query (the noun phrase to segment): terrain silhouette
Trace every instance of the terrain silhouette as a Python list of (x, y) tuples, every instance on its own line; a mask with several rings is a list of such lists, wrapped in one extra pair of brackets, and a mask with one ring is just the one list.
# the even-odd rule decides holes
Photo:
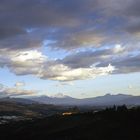
[(48, 117), (40, 119), (34, 119), (30, 121), (26, 121), (14, 122), (0, 126), (0, 139), (4, 140), (8, 139), (21, 140), (32, 140), (36, 139), (41, 140), (139, 140), (140, 138), (140, 107), (134, 107), (130, 109), (128, 109), (125, 105), (117, 107), (115, 106), (108, 108), (98, 112), (89, 112), (70, 115), (66, 116), (60, 115), (55, 115)]

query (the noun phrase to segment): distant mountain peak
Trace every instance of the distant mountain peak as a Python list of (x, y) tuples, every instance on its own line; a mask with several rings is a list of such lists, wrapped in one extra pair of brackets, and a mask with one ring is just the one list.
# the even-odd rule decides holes
[(112, 94), (110, 93), (108, 93), (103, 96), (112, 96)]
[(70, 96), (65, 95), (62, 93), (58, 93), (52, 96), (49, 97), (56, 98), (70, 98)]

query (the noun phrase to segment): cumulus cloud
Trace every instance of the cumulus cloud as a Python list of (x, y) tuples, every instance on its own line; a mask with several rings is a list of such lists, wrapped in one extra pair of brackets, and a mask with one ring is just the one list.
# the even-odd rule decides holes
[(39, 77), (43, 79), (48, 79), (46, 78), (53, 80), (61, 81), (65, 81), (82, 80), (92, 78), (96, 78), (98, 76), (107, 75), (111, 73), (116, 69), (114, 67), (110, 65), (106, 67), (102, 67), (98, 68), (94, 67), (86, 68), (82, 68), (72, 69), (67, 66), (66, 66), (62, 64), (57, 64), (59, 65), (51, 66), (47, 69), (43, 69), (39, 75)]
[(0, 97), (12, 96), (16, 97), (17, 96), (23, 96), (34, 95), (39, 92), (35, 90), (28, 90), (21, 88), (19, 88), (19, 85), (21, 87), (21, 83), (23, 86), (23, 83), (19, 82), (18, 81), (15, 85), (17, 86), (13, 87), (8, 87), (2, 84), (1, 83), (2, 88), (0, 90)]
[(32, 61), (37, 60), (43, 61), (45, 58), (46, 57), (42, 55), (42, 53), (36, 50), (32, 50), (30, 51), (23, 51), (19, 52), (16, 54), (14, 54), (16, 55), (12, 57), (12, 61), (16, 61), (25, 62), (29, 60), (34, 60)]
[(16, 82), (15, 85), (15, 87), (19, 88), (25, 86), (25, 82)]
[[(140, 65), (139, 55), (138, 50), (136, 54), (127, 49), (126, 47), (119, 44), (118, 44), (114, 46), (113, 47), (96, 50), (88, 50), (76, 52), (68, 55), (62, 59), (50, 59), (40, 51), (39, 50), (17, 51), (10, 51), (8, 52), (4, 50), (1, 50), (0, 54), (0, 58), (2, 58), (0, 61), (0, 66), (3, 67), (8, 67), (10, 71), (16, 74), (17, 75), (33, 75), (38, 77), (38, 78), (51, 80), (62, 81), (67, 81), (82, 80), (91, 78), (95, 78), (102, 75), (105, 75), (113, 73), (124, 73), (139, 72), (140, 70), (139, 63)], [(107, 67), (109, 63), (113, 65), (108, 67)]]
[[(9, 54), (1, 54), (2, 59), (0, 65), (3, 66), (7, 66), (10, 70), (12, 72), (16, 74), (17, 75), (28, 75), (30, 74), (38, 77), (42, 79), (46, 79), (60, 81), (67, 81), (82, 80), (91, 78), (95, 78), (102, 75), (105, 75), (113, 73), (125, 73), (136, 72), (140, 71), (139, 64), (139, 55), (133, 55), (125, 52), (128, 52), (124, 49), (126, 48), (118, 44), (114, 47), (91, 51), (84, 51), (73, 54), (71, 54), (60, 60), (59, 59), (53, 60), (48, 59), (46, 55), (43, 55), (40, 51), (34, 50), (29, 51), (25, 51), (9, 52)], [(112, 64), (112, 67), (111, 65), (107, 66), (108, 64)], [(22, 85), (20, 83), (16, 85)]]
[(2, 52), (1, 57), (3, 58), (0, 63), (1, 68), (2, 67), (7, 66), (10, 70), (11, 71), (16, 74), (19, 75), (33, 74), (37, 74), (40, 70), (42, 66), (45, 62), (47, 58), (39, 51), (35, 50), (31, 50), (27, 51), (14, 51), (6, 52)]
[(38, 92), (33, 90), (28, 90), (13, 88), (6, 88), (3, 92), (5, 95), (10, 96), (21, 96), (26, 95), (26, 96), (30, 95), (34, 95)]
[[(10, 71), (16, 74), (17, 75), (27, 75), (31, 74), (36, 76), (42, 79), (47, 79), (61, 81), (67, 81), (80, 80), (92, 78), (96, 78), (97, 76), (111, 74), (111, 73), (114, 69), (114, 67), (110, 65), (108, 66), (97, 68), (92, 66), (85, 68), (84, 67), (78, 68), (73, 68), (68, 66), (62, 62), (61, 62), (57, 60), (50, 60), (40, 52), (36, 50), (32, 50), (32, 51), (24, 51), (14, 53), (10, 53), (8, 56), (9, 58), (8, 60), (4, 62), (6, 67), (7, 66), (10, 70)], [(19, 85), (21, 85), (21, 83), (16, 84)]]

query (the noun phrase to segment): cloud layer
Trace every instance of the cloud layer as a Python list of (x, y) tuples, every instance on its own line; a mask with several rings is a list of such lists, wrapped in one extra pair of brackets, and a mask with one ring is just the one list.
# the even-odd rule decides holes
[[(115, 69), (114, 67), (110, 65), (108, 66), (98, 68), (91, 66), (88, 68), (73, 68), (66, 65), (60, 61), (56, 60), (50, 60), (40, 52), (36, 50), (33, 50), (29, 51), (15, 53), (11, 53), (0, 57), (4, 57), (5, 56), (7, 59), (9, 56), (9, 59), (2, 60), (4, 61), (2, 62), (1, 60), (1, 66), (7, 66), (10, 70), (12, 72), (16, 74), (17, 75), (27, 75), (31, 74), (43, 79), (47, 79), (61, 81), (67, 81), (80, 80), (92, 78), (96, 78), (97, 76), (106, 75), (112, 73)], [(21, 83), (16, 83), (16, 87), (18, 87), (24, 85), (24, 84), (20, 82)]]
[(10, 95), (10, 97), (25, 96), (35, 95), (35, 94), (39, 92), (35, 90), (28, 90), (21, 88), (20, 88), (22, 84), (23, 86), (23, 82), (17, 82), (15, 85), (15, 87), (8, 87), (2, 84), (0, 84), (0, 97), (9, 97)]
[(140, 9), (140, 0), (125, 0), (125, 4), (120, 0), (105, 0), (107, 1), (99, 0), (62, 0), (59, 1), (55, 0), (32, 0), (28, 1), (22, 0), (12, 0), (14, 1), (6, 0), (2, 0), (0, 8), (1, 13), (0, 18), (0, 47), (3, 48), (21, 49), (25, 48), (40, 47), (44, 40), (52, 40), (49, 46), (54, 48), (71, 49), (75, 49), (81, 47), (93, 47), (102, 46), (104, 43), (107, 44), (122, 42), (125, 43), (130, 40), (132, 40), (132, 36), (137, 36), (140, 32)]
[[(140, 72), (140, 5), (140, 0), (125, 0), (125, 5), (122, 0), (105, 0), (107, 1), (99, 0), (31, 0), (27, 1), (23, 0), (2, 0), (0, 6), (0, 68), (7, 67), (9, 70), (17, 75), (27, 75), (31, 74), (43, 79), (66, 81), (81, 80), (91, 78), (95, 78), (98, 76), (105, 75), (113, 73), (118, 74), (123, 73)], [(52, 52), (58, 50), (62, 50), (69, 53), (63, 58), (49, 58), (43, 50), (45, 48), (50, 48)]]

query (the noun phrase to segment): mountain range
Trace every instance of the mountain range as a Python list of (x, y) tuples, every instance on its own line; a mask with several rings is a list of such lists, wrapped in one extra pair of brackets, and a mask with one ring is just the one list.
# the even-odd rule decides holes
[(127, 95), (123, 94), (112, 95), (110, 94), (105, 94), (107, 95), (90, 98), (86, 98), (82, 99), (73, 98), (69, 96), (62, 96), (56, 97), (42, 96), (34, 96), (26, 98), (27, 99), (21, 98), (13, 98), (9, 97), (5, 98), (0, 98), (0, 102), (4, 101), (9, 102), (14, 102), (24, 104), (31, 104), (38, 103), (45, 104), (62, 105), (77, 105), (82, 106), (80, 105), (97, 106), (101, 106), (118, 105), (124, 105), (122, 104), (131, 105), (140, 105), (140, 96)]
[(44, 96), (34, 97), (30, 98), (30, 100), (35, 101), (41, 103), (47, 104), (62, 105), (89, 105), (100, 106), (115, 105), (113, 104), (117, 105), (121, 105), (123, 104), (130, 105), (140, 105), (140, 96), (136, 96), (121, 94), (113, 95), (109, 94), (105, 94), (107, 95), (90, 98), (86, 98), (82, 99), (73, 98), (69, 96), (65, 96), (60, 98), (61, 97), (52, 97)]

